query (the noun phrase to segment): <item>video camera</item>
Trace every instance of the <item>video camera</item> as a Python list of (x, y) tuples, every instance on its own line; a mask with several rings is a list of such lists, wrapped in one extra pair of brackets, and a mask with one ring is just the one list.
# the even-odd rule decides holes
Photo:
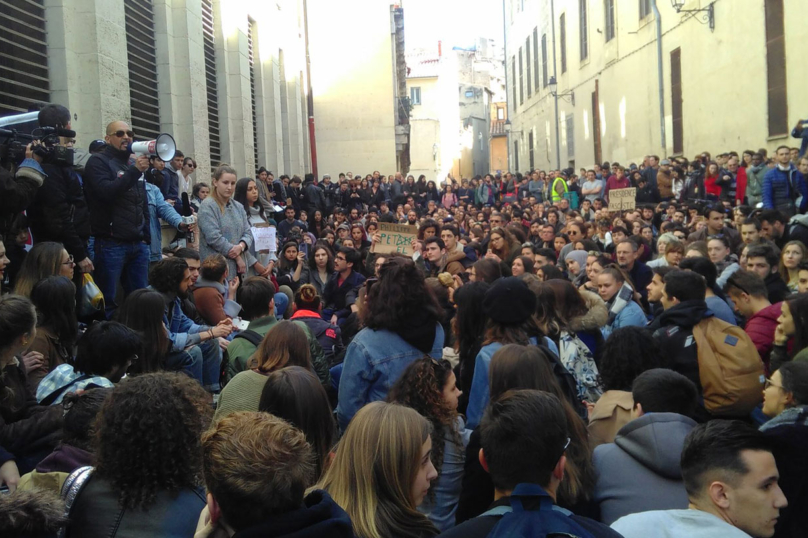
[(42, 162), (62, 167), (72, 167), (74, 162), (74, 149), (60, 145), (59, 137), (74, 138), (76, 135), (75, 131), (64, 129), (60, 127), (35, 127), (31, 129), (22, 128), (18, 129), (9, 129), (3, 128), (9, 125), (18, 125), (36, 121), (36, 112), (0, 118), (0, 162), (5, 163), (10, 162), (17, 166), (24, 159), (27, 145), (37, 140), (39, 144), (33, 147), (33, 152), (42, 158)]

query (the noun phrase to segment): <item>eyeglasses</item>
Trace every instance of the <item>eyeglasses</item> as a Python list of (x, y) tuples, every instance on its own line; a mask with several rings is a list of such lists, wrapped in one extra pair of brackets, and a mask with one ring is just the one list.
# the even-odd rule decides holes
[(764, 390), (767, 389), (772, 386), (780, 389), (785, 391), (784, 387), (776, 384), (769, 379), (766, 379), (764, 383)]
[(344, 257), (337, 256), (336, 255), (335, 260), (343, 261), (346, 261), (346, 258)]
[(74, 258), (71, 254), (68, 259), (68, 261), (62, 263), (61, 265), (66, 265), (73, 266), (75, 265)]
[(125, 130), (119, 130), (109, 135), (111, 136), (115, 136), (119, 138), (123, 138), (125, 134), (128, 138), (134, 138), (134, 132), (131, 130), (123, 131)]

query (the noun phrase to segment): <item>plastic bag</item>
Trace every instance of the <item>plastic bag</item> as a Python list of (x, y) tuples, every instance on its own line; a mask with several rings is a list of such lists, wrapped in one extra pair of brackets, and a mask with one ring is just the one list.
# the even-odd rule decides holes
[(99, 287), (98, 287), (89, 273), (84, 273), (81, 294), (81, 302), (78, 314), (82, 317), (90, 318), (99, 313), (103, 313), (105, 309), (105, 304), (104, 297)]

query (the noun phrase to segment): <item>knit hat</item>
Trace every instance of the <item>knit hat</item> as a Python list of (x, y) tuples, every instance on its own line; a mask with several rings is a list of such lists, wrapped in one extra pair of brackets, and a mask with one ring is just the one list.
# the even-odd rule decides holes
[(507, 277), (496, 280), (486, 293), (483, 300), (483, 312), (495, 322), (503, 324), (521, 324), (536, 312), (537, 298), (524, 281), (516, 277)]
[(568, 252), (565, 258), (565, 262), (571, 259), (577, 261), (580, 268), (585, 268), (588, 255), (588, 252), (584, 250), (574, 250), (569, 252)]

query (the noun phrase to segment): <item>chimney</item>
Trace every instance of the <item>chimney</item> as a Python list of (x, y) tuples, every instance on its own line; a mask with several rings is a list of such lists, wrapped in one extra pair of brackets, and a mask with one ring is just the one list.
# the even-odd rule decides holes
[(439, 39), (438, 44), (438, 54), (440, 58), (442, 55), (442, 43)]

